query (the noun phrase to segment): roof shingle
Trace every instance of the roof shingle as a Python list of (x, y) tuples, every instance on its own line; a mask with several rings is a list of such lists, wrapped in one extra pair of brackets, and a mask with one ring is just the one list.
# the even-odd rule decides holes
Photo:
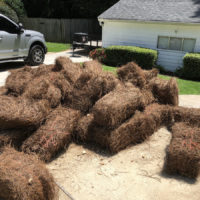
[(159, 21), (170, 22), (193, 23), (200, 23), (200, 0), (120, 0), (120, 1), (100, 15), (98, 18), (101, 19), (124, 20), (150, 21)]

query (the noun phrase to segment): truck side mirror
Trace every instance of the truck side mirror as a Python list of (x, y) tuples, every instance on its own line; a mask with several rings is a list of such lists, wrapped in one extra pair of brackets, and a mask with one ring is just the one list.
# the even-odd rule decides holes
[(18, 27), (19, 34), (24, 33), (24, 29), (22, 28), (24, 28), (22, 23), (20, 23), (19, 22)]

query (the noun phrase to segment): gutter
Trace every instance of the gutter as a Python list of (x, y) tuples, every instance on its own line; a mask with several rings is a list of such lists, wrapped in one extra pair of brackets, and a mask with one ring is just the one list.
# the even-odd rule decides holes
[(108, 22), (119, 22), (134, 23), (152, 24), (159, 24), (174, 25), (179, 25), (192, 26), (196, 25), (194, 26), (200, 26), (200, 22), (195, 23), (187, 22), (176, 22), (160, 21), (145, 21), (141, 20), (127, 19), (110, 19), (102, 18), (98, 18), (98, 20), (101, 26), (107, 21)]

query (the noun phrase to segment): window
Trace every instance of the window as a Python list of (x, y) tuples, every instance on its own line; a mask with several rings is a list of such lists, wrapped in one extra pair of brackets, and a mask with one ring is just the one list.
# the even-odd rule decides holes
[(189, 52), (193, 52), (194, 50), (195, 44), (197, 42), (193, 39), (184, 39), (183, 46), (183, 51)]
[(182, 39), (178, 38), (170, 38), (169, 49), (172, 50), (177, 50), (181, 51), (182, 47)]
[(189, 52), (193, 52), (195, 47), (196, 41), (195, 39), (180, 38), (172, 37), (159, 36), (158, 39), (158, 48), (160, 49), (164, 49), (173, 50)]
[(0, 31), (4, 31), (10, 33), (17, 33), (17, 26), (6, 19), (2, 17), (0, 17)]

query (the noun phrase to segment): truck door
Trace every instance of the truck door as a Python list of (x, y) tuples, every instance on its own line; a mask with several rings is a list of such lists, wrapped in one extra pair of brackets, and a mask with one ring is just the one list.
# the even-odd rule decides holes
[(17, 25), (13, 23), (7, 19), (1, 16), (0, 17), (0, 59), (5, 59), (14, 58), (19, 56), (20, 36), (20, 34), (18, 34), (18, 29)]

